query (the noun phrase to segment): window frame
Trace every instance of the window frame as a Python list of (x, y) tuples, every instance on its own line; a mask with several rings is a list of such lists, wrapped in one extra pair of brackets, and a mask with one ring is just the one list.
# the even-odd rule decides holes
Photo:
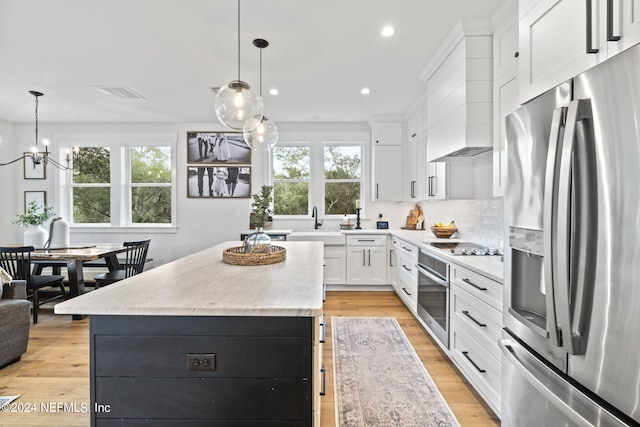
[[(327, 215), (325, 211), (325, 186), (327, 182), (358, 182), (358, 180), (328, 180), (325, 178), (324, 161), (324, 148), (330, 146), (355, 146), (360, 148), (360, 200), (364, 200), (364, 191), (366, 171), (367, 142), (365, 138), (354, 140), (347, 140), (343, 141), (333, 138), (323, 138), (318, 142), (306, 140), (279, 142), (277, 146), (286, 147), (308, 147), (310, 158), (309, 196), (308, 215), (274, 215), (274, 219), (308, 219), (312, 217), (312, 209), (315, 205), (318, 209), (318, 216), (323, 218), (334, 219), (342, 218), (342, 214), (333, 214)], [(273, 163), (273, 150), (269, 153), (268, 160), (268, 169), (269, 177), (268, 181), (272, 186), (276, 181), (274, 177)], [(299, 180), (276, 180), (280, 182), (299, 182)]]
[[(88, 224), (72, 222), (73, 202), (71, 195), (73, 187), (79, 187), (73, 183), (73, 176), (71, 171), (61, 171), (56, 175), (57, 185), (56, 197), (59, 213), (62, 217), (70, 219), (70, 229), (80, 229), (84, 232), (107, 233), (120, 233), (124, 230), (130, 232), (136, 229), (159, 232), (177, 232), (177, 185), (176, 181), (177, 149), (177, 134), (173, 133), (153, 134), (146, 133), (134, 134), (124, 134), (110, 133), (108, 134), (59, 134), (53, 136), (54, 144), (63, 157), (66, 150), (72, 150), (74, 146), (89, 147), (107, 147), (110, 151), (110, 203), (111, 219), (110, 223), (94, 223)], [(141, 185), (131, 183), (131, 148), (142, 146), (160, 146), (169, 147), (171, 151), (171, 184), (157, 183), (163, 186), (171, 185), (171, 222), (167, 224), (159, 223), (132, 223), (131, 206), (131, 187)], [(149, 182), (140, 186), (152, 186)]]

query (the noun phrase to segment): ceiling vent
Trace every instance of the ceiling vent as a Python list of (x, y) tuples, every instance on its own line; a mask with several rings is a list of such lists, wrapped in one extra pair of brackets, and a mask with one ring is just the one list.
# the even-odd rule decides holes
[(122, 86), (93, 86), (93, 88), (103, 93), (108, 95), (113, 96), (124, 99), (145, 99), (144, 97), (130, 89), (126, 87)]

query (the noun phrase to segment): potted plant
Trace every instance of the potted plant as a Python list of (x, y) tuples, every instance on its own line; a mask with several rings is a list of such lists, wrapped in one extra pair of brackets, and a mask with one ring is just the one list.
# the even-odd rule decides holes
[(24, 234), (24, 245), (39, 248), (44, 247), (48, 237), (48, 232), (40, 226), (51, 219), (56, 215), (53, 211), (52, 207), (43, 204), (39, 204), (35, 201), (31, 201), (28, 205), (25, 213), (16, 215), (16, 218), (13, 223), (27, 228)]
[(252, 211), (250, 215), (250, 222), (251, 228), (264, 228), (267, 222), (271, 220), (273, 212), (271, 208), (271, 204), (273, 200), (272, 195), (273, 186), (263, 185), (260, 192), (252, 195), (254, 200), (252, 203)]
[(252, 203), (252, 211), (250, 215), (250, 222), (253, 227), (254, 225), (257, 231), (247, 236), (244, 242), (245, 250), (247, 253), (251, 253), (257, 245), (262, 245), (271, 246), (271, 238), (263, 232), (265, 224), (270, 220), (273, 212), (271, 208), (273, 186), (263, 185), (260, 192), (252, 195), (254, 200)]

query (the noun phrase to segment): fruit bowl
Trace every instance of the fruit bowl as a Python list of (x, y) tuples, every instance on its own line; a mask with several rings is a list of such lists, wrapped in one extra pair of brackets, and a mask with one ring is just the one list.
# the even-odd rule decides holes
[(449, 238), (457, 231), (457, 227), (443, 227), (431, 226), (430, 228), (433, 234), (438, 238)]

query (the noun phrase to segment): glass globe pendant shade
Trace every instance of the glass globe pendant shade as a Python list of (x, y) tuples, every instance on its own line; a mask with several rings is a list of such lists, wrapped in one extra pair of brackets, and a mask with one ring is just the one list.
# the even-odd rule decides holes
[(278, 140), (278, 131), (274, 122), (265, 116), (255, 116), (246, 122), (243, 132), (244, 140), (249, 147), (256, 151), (268, 151), (276, 145)]
[(262, 117), (264, 109), (262, 98), (256, 93), (250, 90), (250, 86), (246, 82), (239, 80), (234, 80), (218, 90), (215, 100), (215, 108), (217, 117), (222, 124), (227, 127), (234, 130), (243, 130), (248, 119), (257, 116)]

